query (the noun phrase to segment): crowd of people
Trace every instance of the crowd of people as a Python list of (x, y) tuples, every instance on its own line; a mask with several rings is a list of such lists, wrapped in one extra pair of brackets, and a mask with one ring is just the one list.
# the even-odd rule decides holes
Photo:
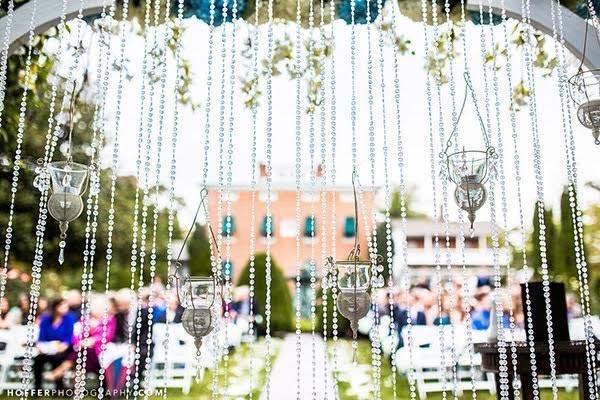
[[(65, 374), (73, 368), (82, 352), (86, 353), (86, 372), (98, 372), (101, 367), (100, 354), (111, 346), (121, 346), (137, 353), (142, 364), (153, 349), (151, 326), (160, 322), (180, 323), (184, 310), (174, 293), (167, 291), (158, 278), (153, 286), (134, 291), (123, 289), (105, 294), (90, 293), (85, 302), (79, 290), (69, 290), (59, 297), (48, 299), (41, 296), (38, 301), (35, 323), (39, 331), (36, 342), (36, 355), (34, 359), (34, 381), (36, 389), (42, 388), (43, 381), (54, 382), (57, 388), (63, 388)], [(403, 346), (401, 332), (409, 324), (409, 315), (412, 325), (442, 325), (469, 322), (474, 330), (488, 330), (492, 317), (493, 297), (496, 293), (489, 278), (479, 278), (476, 285), (470, 285), (467, 291), (459, 280), (437, 286), (426, 280), (412, 284), (407, 292), (397, 287), (382, 289), (374, 295), (378, 302), (379, 315), (390, 314), (390, 292), (393, 299), (392, 305), (393, 317), (400, 340), (398, 346)], [(28, 325), (30, 308), (28, 293), (19, 295), (12, 307), (5, 295), (0, 305), (0, 329), (11, 329), (14, 325)], [(229, 315), (234, 321), (250, 320), (250, 309), (256, 316), (256, 323), (260, 326), (260, 310), (255, 303), (250, 304), (250, 293), (247, 285), (233, 288)], [(519, 284), (503, 290), (502, 303), (504, 324), (509, 325), (509, 315), (513, 316), (516, 327), (523, 327), (524, 321)], [(573, 318), (580, 315), (581, 311), (573, 297), (568, 296), (567, 301), (569, 316)]]

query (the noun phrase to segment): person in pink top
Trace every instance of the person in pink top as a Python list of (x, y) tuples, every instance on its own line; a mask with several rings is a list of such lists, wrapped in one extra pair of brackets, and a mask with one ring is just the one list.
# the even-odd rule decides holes
[[(65, 361), (52, 371), (49, 371), (44, 374), (44, 379), (50, 381), (56, 381), (62, 378), (66, 372), (72, 368), (77, 361), (78, 354), (87, 350), (86, 372), (98, 372), (100, 369), (99, 357), (101, 352), (103, 332), (105, 331), (105, 343), (109, 343), (113, 338), (115, 331), (115, 319), (113, 315), (107, 315), (106, 326), (103, 322), (104, 314), (104, 300), (100, 297), (94, 297), (90, 299), (89, 308), (89, 318), (84, 322), (84, 316), (75, 326), (72, 342), (73, 345)], [(84, 333), (84, 327), (89, 327), (88, 333)]]

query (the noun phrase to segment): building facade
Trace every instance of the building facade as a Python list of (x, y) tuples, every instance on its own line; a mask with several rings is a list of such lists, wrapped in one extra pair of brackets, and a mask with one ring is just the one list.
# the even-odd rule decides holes
[[(337, 258), (345, 258), (354, 246), (355, 236), (354, 198), (352, 186), (338, 186), (333, 188), (327, 184), (326, 193), (326, 216), (325, 233), (323, 228), (322, 203), (317, 181), (317, 192), (310, 185), (304, 184), (301, 189), (300, 200), (300, 266), (302, 275), (309, 274), (312, 258), (316, 263), (317, 273), (320, 277), (322, 254), (322, 241), (324, 232), (327, 248), (327, 256), (332, 255), (331, 241), (332, 237), (332, 205), (335, 205), (335, 246)], [(223, 193), (221, 201), (222, 216), (218, 216), (219, 186), (208, 186), (208, 206), (211, 225), (216, 234), (220, 231), (223, 237), (221, 253), (225, 254), (225, 241), (229, 234), (231, 243), (229, 265), (225, 260), (223, 266), (230, 269), (235, 283), (249, 260), (251, 228), (252, 190), (249, 186), (233, 186)], [(279, 173), (273, 176), (273, 182), (271, 192), (271, 256), (287, 278), (295, 278), (297, 259), (296, 252), (296, 206), (297, 194), (293, 170), (289, 168), (273, 168)], [(256, 254), (266, 251), (267, 235), (267, 206), (266, 175), (264, 166), (259, 164), (260, 178), (256, 188), (254, 237)], [(367, 252), (367, 243), (364, 228), (364, 211), (372, 221), (373, 191), (363, 189), (362, 201), (359, 210), (360, 225), (359, 242), (365, 256)], [(227, 216), (227, 205), (230, 201), (231, 213)], [(305, 178), (303, 182), (310, 181)]]

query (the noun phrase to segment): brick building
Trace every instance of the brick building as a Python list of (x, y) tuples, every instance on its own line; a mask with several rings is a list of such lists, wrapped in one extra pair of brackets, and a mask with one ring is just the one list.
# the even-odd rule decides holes
[[(272, 257), (288, 279), (296, 276), (296, 190), (294, 169), (289, 167), (274, 167), (273, 172), (271, 198), (272, 229), (271, 250)], [(219, 187), (209, 186), (208, 204), (210, 219), (216, 234), (219, 227), (224, 238), (231, 227), (231, 252), (230, 259), (234, 283), (249, 260), (252, 192), (250, 185), (233, 185), (229, 194), (224, 194), (221, 220), (219, 225), (218, 215)], [(318, 179), (317, 180), (317, 193), (311, 192), (309, 173), (302, 180), (300, 231), (301, 266), (308, 274), (313, 245), (318, 275), (321, 269), (322, 210)], [(335, 197), (336, 221), (336, 252), (338, 258), (346, 257), (354, 245), (355, 236), (354, 225), (354, 199), (351, 185), (331, 187), (328, 183), (327, 188), (327, 216), (325, 237), (327, 241), (328, 254), (331, 254), (331, 208)], [(265, 252), (267, 224), (266, 213), (266, 171), (264, 165), (258, 164), (260, 178), (256, 188), (255, 215), (255, 239), (256, 253)], [(364, 219), (362, 207), (359, 207), (360, 243), (363, 254), (367, 253), (367, 245), (363, 227)], [(364, 207), (371, 221), (373, 199), (372, 192), (364, 187)], [(226, 224), (226, 200), (231, 200), (231, 225)], [(314, 207), (314, 219), (311, 217)], [(316, 175), (320, 174), (319, 167)]]

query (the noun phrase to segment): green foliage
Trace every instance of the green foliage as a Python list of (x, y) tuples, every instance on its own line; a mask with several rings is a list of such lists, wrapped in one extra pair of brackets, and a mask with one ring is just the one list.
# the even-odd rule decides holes
[[(327, 295), (327, 336), (332, 338), (333, 332), (333, 313), (335, 304), (331, 290), (328, 290)], [(315, 316), (316, 314), (317, 328), (316, 326), (317, 332), (323, 332), (323, 313), (324, 309), (322, 299), (322, 289), (317, 290), (317, 297), (319, 301), (320, 305), (316, 310)], [(337, 335), (342, 338), (349, 329), (349, 321), (338, 313), (337, 314)]]
[(383, 261), (384, 269), (383, 273), (381, 274), (386, 282), (389, 278), (389, 272), (388, 265), (391, 264), (395, 253), (395, 244), (393, 239), (390, 235), (390, 252), (388, 257), (388, 247), (386, 231), (386, 227), (385, 223), (381, 223), (377, 225), (377, 243), (376, 241), (377, 254), (383, 257)]
[[(289, 287), (285, 277), (282, 271), (277, 265), (274, 259), (271, 259), (271, 331), (288, 331), (292, 329), (292, 318), (293, 310), (292, 300)], [(257, 309), (256, 313), (265, 316), (266, 294), (266, 254), (260, 253), (255, 256), (255, 297), (257, 305)], [(250, 281), (250, 260), (244, 268), (238, 281), (238, 285), (249, 285)]]
[[(391, 201), (389, 210), (391, 218), (402, 218), (402, 205), (401, 196), (399, 191), (393, 191), (391, 195)], [(411, 193), (407, 193), (404, 200), (406, 218), (423, 218), (427, 216), (412, 209), (411, 205), (414, 201), (413, 197)]]
[(564, 282), (570, 290), (576, 290), (577, 280), (575, 250), (574, 230), (571, 207), (569, 198), (568, 187), (565, 187), (561, 196), (560, 207), (560, 226), (558, 240), (557, 259), (553, 269), (553, 275), (554, 279)]
[(208, 276), (212, 275), (210, 256), (211, 256), (210, 245), (207, 235), (205, 226), (197, 223), (188, 241), (187, 247), (189, 256), (189, 271), (191, 275), (204, 276)]

